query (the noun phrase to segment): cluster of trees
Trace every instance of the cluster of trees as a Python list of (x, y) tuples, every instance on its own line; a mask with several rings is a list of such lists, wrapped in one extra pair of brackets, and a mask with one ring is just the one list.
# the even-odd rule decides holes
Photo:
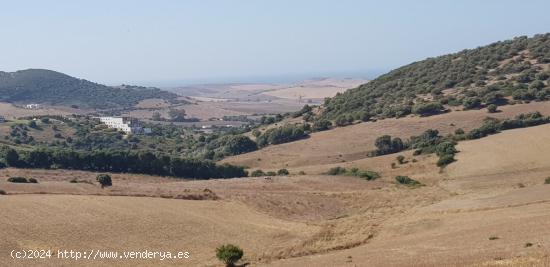
[(271, 176), (286, 176), (290, 174), (288, 170), (283, 168), (284, 169), (280, 169), (276, 172), (272, 171), (269, 171), (265, 172), (259, 169), (252, 172), (250, 174), (251, 177)]
[(369, 170), (365, 171), (363, 171), (357, 168), (352, 168), (348, 170), (348, 169), (338, 166), (328, 170), (326, 174), (329, 175), (343, 175), (354, 176), (363, 178), (367, 180), (372, 180), (376, 179), (380, 177), (380, 174), (374, 171)]
[[(411, 136), (408, 140), (404, 142), (398, 137), (394, 138), (388, 135), (385, 135), (377, 138), (375, 142), (376, 150), (370, 153), (371, 156), (386, 155), (384, 154), (396, 153), (408, 149), (415, 149), (414, 153), (415, 155), (436, 153), (439, 157), (438, 166), (443, 167), (455, 161), (453, 156), (458, 152), (455, 148), (456, 142), (453, 138), (440, 136), (438, 130), (429, 129), (420, 135), (416, 136)], [(404, 156), (398, 156), (397, 159), (400, 164), (404, 163)]]
[[(462, 106), (466, 109), (476, 109), (491, 105), (503, 105), (508, 103), (505, 97), (512, 97), (517, 101), (544, 101), (550, 98), (549, 72), (535, 63), (544, 64), (550, 63), (550, 33), (529, 38), (522, 37), (452, 54), (431, 58), (410, 64), (392, 71), (368, 83), (325, 100), (323, 112), (319, 118), (338, 121), (337, 126), (346, 126), (350, 119), (361, 120), (376, 118), (401, 117), (412, 113), (424, 116), (434, 115), (445, 111), (445, 105), (454, 106)], [(442, 94), (445, 89), (455, 89), (453, 94)]]
[(310, 125), (306, 123), (302, 124), (289, 124), (282, 126), (270, 129), (266, 131), (257, 137), (256, 141), (259, 147), (265, 147), (263, 146), (285, 143), (297, 140), (302, 139), (308, 136), (311, 129)]
[(52, 150), (46, 149), (22, 150), (18, 151), (12, 148), (6, 147), (0, 148), (0, 160), (9, 166), (28, 168), (41, 168), (48, 169), (52, 168), (85, 170), (89, 171), (122, 172), (137, 173), (199, 179), (243, 177), (248, 175), (242, 166), (240, 167), (227, 164), (218, 165), (208, 160), (189, 159), (159, 155), (149, 152), (113, 151), (104, 150), (87, 152), (71, 150)]
[(497, 133), (504, 130), (529, 127), (550, 123), (550, 117), (543, 116), (540, 112), (533, 112), (531, 113), (521, 114), (511, 119), (500, 120), (493, 118), (486, 118), (482, 126), (478, 128), (474, 129), (467, 133), (456, 136), (456, 139), (460, 140), (469, 139), (477, 139), (493, 134)]
[[(493, 118), (486, 118), (482, 126), (467, 133), (460, 129), (455, 130), (455, 135), (451, 135), (444, 137), (439, 135), (438, 130), (429, 129), (420, 135), (409, 137), (411, 138), (403, 142), (399, 137), (393, 138), (388, 135), (381, 136), (376, 139), (375, 144), (377, 149), (368, 155), (375, 156), (396, 153), (408, 149), (414, 149), (414, 155), (427, 154), (436, 153), (439, 158), (437, 165), (443, 167), (455, 161), (454, 155), (458, 152), (455, 147), (458, 141), (465, 140), (478, 139), (505, 130), (535, 126), (550, 123), (550, 117), (543, 116), (540, 112), (533, 112), (531, 113), (521, 114), (511, 119), (500, 120)], [(397, 160), (402, 164), (405, 158), (401, 156)]]

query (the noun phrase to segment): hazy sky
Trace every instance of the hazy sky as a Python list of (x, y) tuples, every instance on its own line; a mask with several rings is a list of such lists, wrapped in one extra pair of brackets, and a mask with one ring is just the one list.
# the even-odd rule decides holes
[(386, 70), (431, 56), (462, 50), (521, 35), (550, 32), (550, 0), (453, 0), (421, 1), (283, 0), (262, 1), (258, 0), (184, 0), (132, 1), (114, 0), (109, 1), (95, 0), (84, 1), (72, 0), (0, 1), (0, 70), (9, 71), (30, 68), (47, 68), (94, 81), (110, 84), (131, 83), (164, 86), (178, 83), (236, 81), (280, 77), (312, 77), (329, 75), (363, 77), (375, 71)]

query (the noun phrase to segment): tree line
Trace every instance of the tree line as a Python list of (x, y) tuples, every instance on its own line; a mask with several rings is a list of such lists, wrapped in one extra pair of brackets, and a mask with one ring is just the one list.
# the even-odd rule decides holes
[(186, 158), (173, 157), (165, 155), (159, 155), (149, 152), (115, 151), (102, 150), (87, 152), (72, 150), (55, 150), (42, 148), (30, 150), (16, 150), (10, 147), (5, 146), (0, 148), (0, 161), (9, 166), (23, 168), (68, 169), (91, 171), (112, 172), (123, 172), (189, 178), (203, 179), (216, 178), (223, 178), (244, 177), (248, 175), (243, 167), (226, 164), (216, 164), (212, 161)]

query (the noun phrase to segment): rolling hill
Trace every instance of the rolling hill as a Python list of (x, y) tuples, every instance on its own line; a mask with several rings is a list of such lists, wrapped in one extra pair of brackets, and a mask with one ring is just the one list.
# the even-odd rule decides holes
[(327, 119), (368, 120), (372, 118), (401, 117), (413, 113), (425, 116), (440, 113), (447, 109), (460, 106), (466, 109), (482, 108), (492, 104), (499, 105), (530, 101), (541, 101), (548, 100), (550, 93), (548, 80), (550, 76), (550, 34), (540, 34), (530, 38), (520, 37), (510, 40), (498, 42), (485, 46), (415, 62), (392, 71), (356, 88), (337, 95), (333, 98), (326, 100), (321, 117)]
[(131, 106), (145, 99), (156, 98), (160, 98), (169, 100), (176, 99), (177, 95), (155, 88), (150, 88), (131, 86), (111, 87), (81, 79), (75, 78), (65, 74), (49, 70), (39, 69), (29, 69), (13, 72), (0, 72), (0, 102), (23, 103), (35, 103), (66, 106), (75, 105), (92, 108), (110, 108)]

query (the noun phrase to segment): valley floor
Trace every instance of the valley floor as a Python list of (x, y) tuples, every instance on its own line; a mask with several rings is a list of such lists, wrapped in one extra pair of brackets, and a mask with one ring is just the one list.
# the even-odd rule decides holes
[[(379, 157), (290, 167), (291, 174), (304, 169), (308, 175), (194, 181), (141, 175), (113, 174), (113, 187), (102, 189), (94, 183), (95, 173), (75, 171), (6, 169), (0, 170), (0, 188), (9, 194), (0, 198), (0, 237), (0, 262), (12, 266), (146, 266), (161, 264), (155, 261), (137, 260), (70, 261), (54, 259), (47, 261), (10, 259), (9, 252), (13, 249), (62, 249), (147, 250), (190, 251), (191, 259), (164, 261), (163, 266), (221, 266), (215, 258), (215, 248), (224, 243), (235, 243), (245, 250), (243, 262), (255, 266), (546, 266), (550, 264), (550, 186), (543, 183), (550, 175), (550, 124), (536, 127), (508, 131), (481, 139), (459, 143), (457, 161), (441, 170), (435, 166), (436, 156), (414, 156), (409, 152), (404, 152), (408, 163), (391, 168), (397, 154)], [(333, 166), (355, 167), (379, 171), (383, 177), (372, 182), (349, 176), (327, 176), (319, 174)], [(394, 183), (394, 175), (407, 175), (427, 185), (415, 189)], [(40, 184), (8, 184), (4, 178), (14, 175), (37, 178)], [(69, 183), (74, 177), (81, 183)]]

